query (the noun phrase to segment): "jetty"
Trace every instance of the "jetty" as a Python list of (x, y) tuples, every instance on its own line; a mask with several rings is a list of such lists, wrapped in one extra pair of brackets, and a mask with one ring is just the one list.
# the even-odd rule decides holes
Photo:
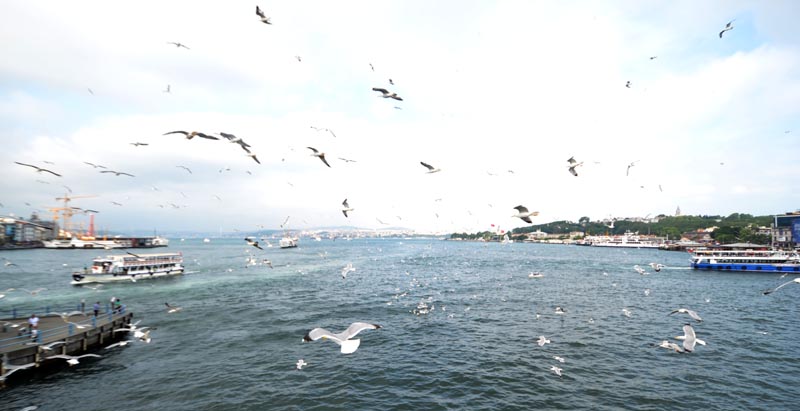
[[(124, 307), (115, 313), (107, 306), (96, 318), (92, 310), (88, 311), (84, 314), (73, 314), (66, 320), (57, 312), (52, 312), (48, 309), (40, 316), (36, 334), (30, 332), (27, 316), (18, 316), (13, 311), (10, 318), (0, 318), (0, 355), (2, 359), (0, 366), (0, 387), (4, 387), (7, 378), (19, 379), (46, 364), (64, 364), (64, 359), (48, 358), (54, 355), (79, 355), (99, 349), (123, 338), (127, 335), (126, 331), (113, 331), (129, 325), (133, 316), (132, 312), (127, 312)], [(12, 372), (19, 367), (26, 367), (18, 372)]]

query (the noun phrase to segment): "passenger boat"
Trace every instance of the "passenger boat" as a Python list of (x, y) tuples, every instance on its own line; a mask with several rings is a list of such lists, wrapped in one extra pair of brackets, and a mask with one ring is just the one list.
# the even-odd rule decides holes
[(159, 253), (157, 254), (139, 254), (113, 255), (95, 258), (91, 267), (72, 274), (73, 280), (70, 284), (77, 285), (92, 283), (101, 283), (123, 281), (129, 281), (134, 282), (141, 279), (147, 279), (184, 274), (183, 258), (181, 253)]
[(591, 242), (590, 246), (599, 247), (610, 247), (633, 248), (660, 248), (660, 243), (650, 238), (642, 238), (639, 234), (626, 231), (622, 236), (603, 236), (587, 237), (587, 241)]
[(773, 273), (777, 272), (796, 273), (800, 274), (800, 254), (793, 251), (786, 251), (771, 249), (759, 250), (745, 249), (702, 249), (690, 250), (692, 269), (727, 271), (768, 272)]
[(280, 249), (281, 248), (293, 248), (298, 246), (298, 239), (294, 237), (286, 236), (282, 238), (281, 238), (279, 242)]
[(66, 238), (57, 238), (50, 240), (42, 240), (43, 248), (56, 249), (88, 249), (101, 248), (105, 249), (128, 248), (147, 248), (164, 247), (168, 246), (169, 240), (163, 237), (156, 236), (154, 237), (115, 237), (108, 239), (101, 239), (91, 236), (74, 236)]

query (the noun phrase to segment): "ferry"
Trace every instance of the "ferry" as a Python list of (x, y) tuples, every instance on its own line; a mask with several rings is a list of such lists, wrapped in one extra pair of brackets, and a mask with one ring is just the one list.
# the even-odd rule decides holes
[(122, 281), (136, 282), (138, 280), (184, 274), (183, 257), (181, 253), (134, 254), (130, 253), (125, 255), (112, 255), (104, 257), (98, 257), (94, 259), (91, 267), (72, 274), (72, 285), (79, 285), (91, 283), (102, 283)]
[(286, 236), (282, 238), (281, 238), (279, 242), (279, 247), (283, 249), (284, 248), (294, 248), (298, 246), (298, 239), (293, 237)]
[(43, 248), (54, 249), (88, 249), (101, 248), (106, 249), (129, 248), (147, 248), (164, 247), (168, 246), (169, 240), (165, 238), (157, 236), (153, 237), (116, 237), (109, 239), (98, 239), (92, 236), (74, 236), (66, 238), (57, 238), (50, 240), (42, 240)]
[(800, 254), (795, 251), (786, 251), (771, 249), (758, 250), (748, 249), (697, 249), (689, 251), (691, 258), (691, 268), (696, 269), (726, 271), (785, 273), (800, 273)]
[(627, 231), (621, 236), (601, 236), (587, 237), (586, 241), (592, 243), (589, 245), (596, 247), (610, 247), (633, 248), (659, 248), (661, 243), (653, 239), (640, 237), (638, 232), (634, 233)]

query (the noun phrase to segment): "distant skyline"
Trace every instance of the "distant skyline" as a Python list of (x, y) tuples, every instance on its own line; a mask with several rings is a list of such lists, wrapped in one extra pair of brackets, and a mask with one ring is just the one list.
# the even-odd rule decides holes
[[(380, 229), (394, 225), (424, 232), (488, 231), (492, 224), (506, 230), (528, 225), (513, 215), (518, 204), (539, 212), (532, 222), (673, 214), (679, 206), (683, 215), (780, 214), (800, 207), (800, 29), (794, 20), (800, 15), (800, 3), (794, 1), (504, 2), (417, 1), (345, 2), (304, 1), (260, 5), (272, 23), (262, 24), (252, 3), (139, 2), (133, 9), (106, 2), (6, 2), (0, 20), (5, 51), (0, 66), (0, 214), (27, 217), (35, 210), (45, 220), (64, 194), (76, 195), (73, 206), (97, 210), (95, 228), (117, 232), (168, 231), (224, 232), (278, 229), (288, 215), (292, 230), (336, 225)], [(220, 131), (242, 137), (259, 164), (239, 145), (219, 136)], [(202, 132), (218, 140), (164, 133), (178, 130)], [(324, 152), (330, 168), (313, 156), (308, 146)], [(403, 100), (384, 98), (373, 87), (397, 93)], [(574, 177), (567, 168), (570, 157), (581, 163)], [(14, 163), (26, 163), (62, 174), (56, 176)], [(86, 162), (131, 175), (105, 173)], [(431, 174), (421, 161), (441, 170)], [(730, 20), (734, 29), (718, 34)], [(353, 210), (342, 213), (345, 198)]]

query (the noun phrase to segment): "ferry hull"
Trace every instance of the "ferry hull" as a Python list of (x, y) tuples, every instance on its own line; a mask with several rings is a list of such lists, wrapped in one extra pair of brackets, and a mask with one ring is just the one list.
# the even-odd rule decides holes
[(780, 264), (758, 263), (741, 263), (737, 262), (731, 263), (702, 263), (691, 263), (691, 268), (699, 270), (713, 271), (727, 271), (750, 272), (784, 273), (800, 273), (800, 265), (796, 264)]

